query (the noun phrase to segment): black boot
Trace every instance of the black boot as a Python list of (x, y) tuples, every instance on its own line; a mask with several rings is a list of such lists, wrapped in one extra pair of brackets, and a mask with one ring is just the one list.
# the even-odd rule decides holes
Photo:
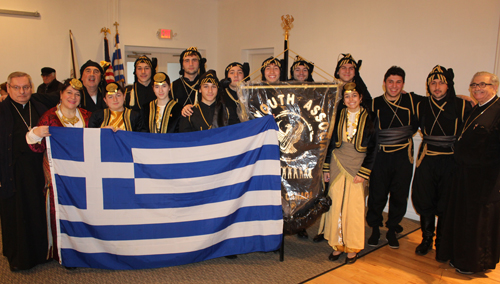
[(389, 228), (386, 234), (386, 238), (388, 242), (390, 248), (397, 249), (399, 248), (399, 242), (396, 235), (397, 235), (397, 233), (396, 229), (392, 228)]
[(378, 226), (374, 226), (376, 227), (372, 227), (372, 233), (367, 242), (369, 246), (377, 246), (380, 238), (380, 231)]
[(435, 227), (435, 217), (434, 215), (430, 216), (425, 216), (421, 215), (420, 218), (422, 235), (423, 239), (420, 245), (419, 244), (414, 252), (418, 255), (425, 255), (432, 249), (433, 239)]

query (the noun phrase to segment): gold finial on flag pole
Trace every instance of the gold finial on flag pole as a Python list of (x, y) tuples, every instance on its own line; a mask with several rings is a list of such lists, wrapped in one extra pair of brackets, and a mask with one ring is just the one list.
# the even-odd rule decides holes
[(288, 40), (288, 36), (289, 32), (293, 27), (293, 23), (294, 19), (293, 16), (286, 14), (288, 15), (284, 15), (281, 17), (282, 21), (281, 25), (282, 27), (285, 32), (285, 40)]
[(116, 34), (118, 34), (118, 27), (119, 23), (117, 22), (116, 21), (113, 25), (115, 26), (116, 30)]
[(107, 34), (111, 34), (110, 29), (105, 27), (103, 27), (100, 32), (103, 33), (104, 33), (105, 37), (106, 38), (107, 38)]

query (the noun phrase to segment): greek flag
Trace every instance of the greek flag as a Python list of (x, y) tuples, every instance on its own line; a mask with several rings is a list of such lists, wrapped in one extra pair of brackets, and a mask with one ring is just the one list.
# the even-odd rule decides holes
[(171, 134), (157, 134), (120, 131), (115, 133), (108, 129), (87, 129), (50, 127), (51, 138), (47, 140), (48, 154), (56, 203), (57, 242), (62, 265), (69, 267), (87, 267), (107, 269), (139, 269), (181, 265), (229, 255), (242, 254), (258, 251), (273, 251), (278, 249), (281, 243), (283, 226), (281, 198), (280, 165), (280, 154), (277, 137), (277, 127), (272, 115), (235, 125), (199, 132)]
[(120, 46), (119, 45), (119, 34), (117, 33), (115, 37), (115, 50), (113, 54), (113, 58), (112, 62), (114, 73), (116, 83), (117, 82), (123, 82), (125, 85), (124, 68), (123, 63)]

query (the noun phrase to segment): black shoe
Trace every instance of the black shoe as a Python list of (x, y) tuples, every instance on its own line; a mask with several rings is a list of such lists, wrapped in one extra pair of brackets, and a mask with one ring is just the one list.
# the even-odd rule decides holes
[(459, 274), (470, 275), (474, 274), (474, 272), (467, 271), (459, 269), (460, 268), (455, 268), (456, 272), (461, 273)]
[(334, 255), (333, 252), (328, 256), (328, 259), (331, 261), (335, 261), (339, 259), (339, 257), (343, 254), (341, 253), (337, 255)]
[(229, 256), (225, 256), (225, 258), (230, 259), (235, 259), (239, 257), (236, 255), (227, 255)]
[(321, 241), (325, 240), (324, 235), (325, 234), (319, 234), (313, 238), (313, 241), (316, 242), (321, 242)]
[(380, 231), (378, 226), (374, 227), (372, 227), (372, 233), (367, 242), (369, 246), (377, 246), (380, 238)]
[(19, 267), (9, 265), (10, 270), (13, 272), (21, 271), (23, 269), (17, 268)]
[(75, 270), (78, 268), (76, 267), (70, 267), (64, 266), (65, 269), (70, 270)]
[(422, 256), (427, 254), (432, 247), (433, 241), (432, 237), (428, 238), (423, 238), (421, 244), (416, 247), (415, 253)]
[(399, 242), (396, 236), (396, 231), (389, 229), (387, 233), (386, 234), (386, 238), (388, 242), (390, 248), (397, 249), (399, 248)]
[(345, 264), (351, 264), (355, 263), (358, 257), (358, 254), (357, 254), (352, 258), (350, 258), (346, 257)]
[(297, 235), (299, 238), (308, 239), (308, 234), (306, 230), (304, 229), (300, 231), (297, 234)]

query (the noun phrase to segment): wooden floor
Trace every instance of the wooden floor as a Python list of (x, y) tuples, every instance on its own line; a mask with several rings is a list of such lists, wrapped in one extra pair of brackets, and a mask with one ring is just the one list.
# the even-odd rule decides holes
[(400, 239), (400, 249), (392, 249), (387, 245), (357, 260), (355, 264), (342, 266), (328, 273), (307, 282), (309, 284), (340, 283), (381, 283), (385, 284), (390, 283), (500, 283), (500, 270), (490, 270), (484, 273), (477, 273), (473, 275), (463, 275), (456, 272), (454, 268), (450, 267), (448, 263), (442, 264), (434, 260), (435, 254), (434, 249), (425, 256), (419, 256), (415, 254), (415, 247), (421, 242), (421, 232), (420, 230)]

